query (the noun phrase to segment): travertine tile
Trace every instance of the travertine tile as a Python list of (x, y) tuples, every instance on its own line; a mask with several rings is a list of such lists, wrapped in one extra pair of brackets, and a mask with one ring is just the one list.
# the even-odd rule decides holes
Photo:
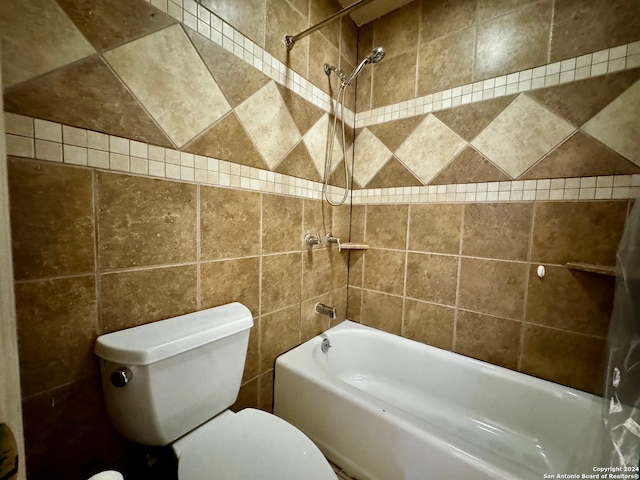
[(300, 343), (300, 305), (298, 304), (271, 314), (265, 315), (261, 318), (260, 371), (265, 372), (273, 368), (276, 357), (281, 354)]
[(475, 80), (481, 80), (546, 64), (549, 45), (553, 2), (549, 1), (543, 1), (528, 6), (479, 24), (477, 35), (474, 72)]
[(274, 82), (270, 82), (235, 109), (235, 112), (269, 167), (274, 168), (300, 140), (300, 134)]
[(81, 468), (80, 459), (89, 459), (98, 458), (107, 463), (112, 465), (131, 453), (133, 446), (116, 433), (110, 424), (104, 405), (104, 401), (99, 376), (96, 375), (76, 382), (66, 384), (38, 395), (25, 398), (22, 404), (25, 434), (26, 466), (30, 478), (71, 478), (77, 475)]
[(483, 21), (507, 13), (512, 10), (525, 6), (530, 3), (528, 0), (478, 0), (478, 22)]
[[(282, 85), (276, 85), (284, 103), (299, 131), (303, 135), (308, 132), (310, 128), (316, 124), (325, 113), (321, 108), (306, 100), (301, 96)], [(330, 116), (332, 123), (334, 118)]]
[(274, 379), (274, 370), (269, 370), (261, 375), (258, 379), (259, 390), (258, 394), (259, 404), (259, 408), (264, 411), (271, 413), (273, 413), (273, 401)]
[(96, 49), (101, 50), (111, 48), (175, 23), (173, 18), (161, 12), (146, 2), (123, 0), (92, 0), (79, 2), (75, 0), (58, 0), (60, 5), (75, 24)]
[(93, 356), (93, 345), (99, 333), (98, 324), (94, 275), (15, 284), (17, 322), (21, 371), (22, 394), (26, 397), (97, 373), (96, 363)]
[(365, 187), (368, 188), (385, 188), (394, 187), (417, 186), (422, 186), (422, 182), (411, 172), (394, 156), (386, 164), (382, 166), (378, 172)]
[(326, 330), (330, 327), (331, 318), (327, 316), (316, 313), (315, 306), (318, 302), (328, 305), (332, 305), (330, 292), (306, 301), (301, 304), (301, 310), (300, 341), (304, 342)]
[(182, 146), (232, 109), (180, 25), (174, 25), (104, 53), (105, 58), (149, 112), (177, 146)]
[(260, 304), (260, 259), (255, 257), (206, 263), (202, 264), (200, 268), (201, 282), (201, 309), (209, 308), (233, 302), (239, 302), (245, 305), (251, 312), (254, 318), (258, 317)]
[(416, 116), (377, 124), (367, 127), (390, 151), (395, 151), (418, 126), (426, 117), (423, 115)]
[(640, 31), (640, 6), (635, 0), (588, 1), (578, 0), (557, 0), (555, 4), (553, 23), (553, 34), (550, 52), (552, 62), (620, 45), (638, 40), (638, 31)]
[(12, 250), (15, 280), (23, 280), (68, 275), (90, 272), (95, 269), (93, 196), (92, 175), (90, 171), (80, 168), (37, 162), (32, 162), (9, 157), (9, 189), (12, 237)]
[(282, 62), (288, 67), (304, 77), (308, 76), (307, 75), (309, 40), (308, 37), (298, 40), (294, 48), (289, 52), (283, 42), (285, 34), (294, 35), (304, 30), (310, 25), (305, 14), (303, 15), (287, 3), (279, 0), (266, 0), (266, 24), (270, 27), (265, 29), (265, 48), (267, 52)]
[(26, 0), (19, 2), (7, 2), (0, 11), (0, 36), (3, 46), (2, 63), (3, 87), (7, 88), (48, 72), (92, 54), (95, 51), (56, 2), (45, 0)]
[(485, 204), (469, 204), (464, 206), (464, 229), (462, 254), (468, 256), (526, 261), (528, 257), (533, 209), (533, 203), (490, 203)]
[(415, 97), (415, 82), (417, 51), (414, 49), (390, 58), (386, 58), (382, 61), (376, 64), (366, 67), (372, 69), (372, 107), (375, 108), (397, 103), (402, 101), (409, 100)]
[(612, 312), (615, 280), (611, 277), (584, 272), (568, 270), (562, 267), (547, 265), (545, 276), (540, 279), (536, 274), (536, 266), (530, 267), (526, 315), (527, 322), (568, 330), (578, 333), (606, 337)]
[(289, 254), (271, 255), (262, 257), (261, 298), (261, 310), (262, 314), (269, 313), (295, 304), (298, 309), (301, 299), (301, 289), (302, 253), (291, 253)]
[(364, 288), (388, 293), (398, 295), (402, 295), (404, 290), (405, 259), (405, 251), (399, 251), (372, 249), (369, 249), (366, 253), (363, 283)]
[[(466, 142), (434, 116), (430, 114), (425, 119), (413, 132), (395, 152), (396, 156), (415, 173), (425, 185), (452, 159), (466, 146)], [(429, 149), (425, 152), (424, 145), (429, 145)]]
[(582, 127), (584, 131), (634, 163), (640, 166), (640, 81), (638, 81), (612, 102)]
[(100, 275), (100, 307), (101, 333), (107, 333), (189, 313), (197, 310), (197, 270), (195, 264), (186, 266), (170, 267), (105, 274)]
[(275, 168), (274, 172), (318, 182), (322, 182), (323, 179), (316, 166), (304, 142), (300, 141)]
[(356, 90), (356, 101), (355, 103), (357, 112), (366, 111), (373, 107), (371, 105), (372, 87), (372, 69), (366, 68), (361, 71), (355, 82)]
[(577, 126), (581, 126), (603, 109), (637, 81), (640, 77), (640, 69), (628, 70), (577, 81), (542, 89), (534, 90), (526, 93), (526, 95), (536, 100), (555, 113)]
[(259, 363), (260, 350), (259, 346), (260, 340), (260, 317), (254, 315), (254, 324), (250, 331), (249, 341), (247, 349), (247, 356), (245, 362), (245, 366), (243, 374), (243, 382), (256, 377), (259, 373), (260, 364)]
[(258, 378), (254, 378), (251, 380), (242, 384), (238, 393), (238, 396), (235, 402), (229, 409), (234, 412), (237, 412), (246, 408), (258, 408), (258, 396), (259, 382)]
[(615, 265), (615, 253), (621, 238), (626, 218), (627, 205), (626, 201), (588, 202), (540, 202), (535, 207), (532, 249), (532, 262), (562, 264), (573, 262), (606, 265)]
[(366, 243), (372, 247), (404, 250), (406, 246), (408, 211), (408, 205), (370, 205), (367, 209), (367, 226)]
[(467, 146), (464, 150), (453, 159), (433, 180), (430, 184), (437, 185), (489, 182), (507, 181), (511, 179), (489, 160), (484, 157), (471, 146)]
[(542, 107), (524, 95), (520, 95), (486, 128), (473, 140), (472, 145), (485, 155), (513, 178), (516, 178), (557, 145), (574, 131), (574, 127), (561, 118)]
[(136, 99), (98, 55), (93, 55), (17, 86), (6, 92), (4, 98), (4, 106), (6, 111), (54, 121), (69, 125), (137, 140), (161, 146), (172, 147), (172, 143)]
[(361, 322), (361, 317), (362, 295), (363, 290), (359, 288), (348, 287), (347, 310), (347, 318), (353, 321), (357, 322)]
[(381, 293), (364, 290), (361, 315), (361, 323), (365, 325), (398, 335), (401, 335), (402, 317), (402, 297), (394, 296)]
[(462, 213), (463, 209), (462, 205), (444, 204), (435, 205), (421, 204), (416, 204), (410, 206), (409, 222), (410, 220), (408, 249), (411, 250), (432, 253), (458, 254), (460, 245)]
[(458, 30), (467, 28), (475, 24), (476, 20), (477, 0), (444, 0), (442, 1), (432, 1), (422, 2), (420, 14), (420, 42), (423, 43)]
[(458, 257), (441, 255), (416, 253), (409, 253), (407, 257), (406, 290), (406, 295), (413, 298), (445, 305), (456, 305), (456, 291), (458, 272)]
[[(324, 178), (325, 168), (329, 148), (328, 143), (333, 132), (333, 121), (328, 114), (324, 114), (303, 136), (303, 141), (309, 153), (317, 171), (321, 178)], [(344, 159), (341, 138), (341, 125), (339, 120), (336, 125), (336, 130), (334, 136), (331, 160), (332, 170)]]
[(596, 140), (578, 131), (521, 176), (522, 179), (538, 179), (573, 177), (605, 176), (614, 175), (628, 175), (640, 172), (640, 167), (622, 157)]
[(183, 147), (184, 151), (262, 169), (270, 169), (254, 145), (253, 142), (244, 129), (234, 112), (231, 112)]
[(193, 261), (197, 258), (196, 246), (197, 244), (196, 185), (112, 173), (98, 172), (97, 178), (98, 226), (99, 243), (98, 248), (100, 269), (122, 268)]
[(456, 86), (460, 86), (473, 80), (474, 50), (473, 46), (476, 37), (475, 26), (428, 42), (421, 45), (418, 50), (417, 95), (422, 96)]
[(332, 262), (332, 253), (330, 249), (323, 248), (303, 253), (302, 276), (302, 299), (306, 300), (326, 294), (331, 291), (332, 284), (331, 279), (333, 267)]
[(354, 143), (355, 157), (355, 165), (353, 175), (355, 180), (361, 185), (367, 185), (385, 163), (391, 158), (392, 154), (382, 142), (365, 127), (356, 138)]
[(527, 265), (523, 263), (467, 258), (461, 258), (460, 290), (458, 303), (459, 307), (473, 311), (515, 319), (523, 319), (525, 287), (528, 273)]
[(243, 34), (261, 46), (264, 46), (265, 26), (269, 24), (265, 22), (266, 8), (266, 2), (263, 0), (244, 0), (241, 2), (236, 2), (224, 0), (202, 0), (202, 4), (221, 18), (237, 29)]
[(316, 232), (302, 232), (303, 202), (301, 198), (288, 197), (277, 195), (265, 195), (263, 197), (262, 240), (262, 253), (270, 253), (292, 251), (301, 251), (304, 247), (304, 234), (311, 233), (315, 234)]
[[(338, 47), (328, 40), (319, 32), (315, 32), (309, 36), (309, 55), (308, 80), (330, 96), (336, 97), (340, 83), (340, 81), (335, 73), (327, 77), (324, 71), (324, 63), (338, 68), (340, 60)], [(343, 72), (348, 76), (351, 72)], [(338, 21), (333, 24), (339, 26)]]
[(453, 337), (455, 310), (454, 308), (437, 305), (413, 300), (405, 299), (403, 326), (402, 331), (402, 336), (423, 343), (451, 351), (453, 347)]
[(516, 97), (515, 95), (510, 95), (489, 100), (467, 104), (456, 107), (435, 112), (432, 114), (465, 140), (470, 142), (479, 134), (501, 113), (511, 104)]
[(460, 310), (458, 314), (456, 329), (455, 352), (508, 368), (516, 369), (518, 357), (522, 323), (516, 321)]
[[(345, 225), (336, 232), (333, 226), (333, 218), (334, 212), (338, 212), (340, 208), (332, 207), (325, 201), (317, 200), (304, 199), (303, 202), (304, 213), (303, 218), (303, 232), (321, 233), (322, 238), (327, 233), (332, 233), (334, 237), (342, 235), (341, 241), (346, 242), (348, 237), (348, 224)], [(322, 246), (327, 246), (324, 237)], [(343, 218), (342, 222), (348, 222), (348, 218)], [(343, 235), (344, 232), (345, 227), (347, 236)], [(333, 246), (332, 249), (337, 249), (337, 246)], [(347, 217), (344, 214), (342, 216)], [(346, 209), (341, 210), (346, 211)]]
[(525, 324), (524, 331), (521, 367), (522, 372), (599, 395), (602, 390), (606, 343), (604, 339), (582, 335), (534, 325)]
[(189, 28), (184, 29), (218, 85), (232, 107), (237, 106), (269, 82), (269, 78), (257, 69), (232, 53)]
[[(385, 61), (401, 53), (414, 48), (418, 42), (418, 37), (420, 24), (419, 20), (420, 6), (420, 2), (412, 2), (394, 11), (373, 22), (373, 32), (376, 44), (384, 47), (386, 53), (386, 57)], [(367, 55), (368, 51), (362, 54)], [(398, 34), (401, 30), (402, 34)]]
[(259, 193), (211, 187), (201, 186), (200, 195), (200, 230), (201, 260), (214, 260), (257, 255), (261, 254), (260, 241), (261, 198)]

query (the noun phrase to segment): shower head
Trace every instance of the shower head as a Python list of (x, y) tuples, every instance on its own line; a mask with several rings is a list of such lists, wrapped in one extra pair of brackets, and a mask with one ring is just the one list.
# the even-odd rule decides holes
[(348, 85), (359, 75), (364, 66), (368, 63), (377, 63), (381, 61), (385, 55), (385, 50), (381, 47), (375, 47), (370, 53), (356, 68), (346, 83)]
[(381, 47), (375, 47), (366, 58), (369, 62), (373, 63), (377, 63), (381, 61), (384, 57), (385, 56), (385, 52), (383, 48)]

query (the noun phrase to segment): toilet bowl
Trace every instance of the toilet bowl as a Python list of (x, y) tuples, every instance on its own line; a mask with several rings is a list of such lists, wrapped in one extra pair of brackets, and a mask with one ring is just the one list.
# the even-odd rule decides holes
[(314, 443), (300, 431), (280, 418), (260, 410), (246, 409), (234, 413), (228, 409), (237, 398), (243, 373), (250, 328), (254, 325), (251, 313), (242, 304), (235, 303), (99, 336), (94, 350), (100, 361), (104, 398), (110, 420), (118, 432), (130, 440), (145, 445), (170, 445), (178, 458), (178, 480), (208, 480), (215, 478), (230, 480), (274, 479), (281, 480), (336, 480), (336, 476), (328, 462)]

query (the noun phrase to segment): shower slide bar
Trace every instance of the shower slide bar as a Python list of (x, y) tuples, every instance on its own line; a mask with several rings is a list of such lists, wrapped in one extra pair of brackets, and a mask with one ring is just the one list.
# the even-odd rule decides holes
[(369, 3), (374, 0), (359, 0), (351, 5), (339, 11), (322, 21), (313, 26), (310, 27), (296, 35), (285, 35), (284, 42), (288, 50), (292, 50), (295, 44), (295, 42), (303, 38), (328, 24), (361, 7)]

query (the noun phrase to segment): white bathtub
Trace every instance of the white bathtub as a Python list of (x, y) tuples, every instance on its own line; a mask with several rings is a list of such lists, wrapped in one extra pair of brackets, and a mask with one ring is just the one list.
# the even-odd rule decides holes
[[(545, 474), (593, 474), (593, 467), (599, 465), (599, 439), (602, 398), (366, 327), (346, 321), (282, 355), (276, 360), (274, 413), (300, 429), (314, 441), (331, 461), (358, 480), (390, 480), (543, 479)], [(323, 338), (330, 340), (331, 347), (326, 354), (320, 350)]]

